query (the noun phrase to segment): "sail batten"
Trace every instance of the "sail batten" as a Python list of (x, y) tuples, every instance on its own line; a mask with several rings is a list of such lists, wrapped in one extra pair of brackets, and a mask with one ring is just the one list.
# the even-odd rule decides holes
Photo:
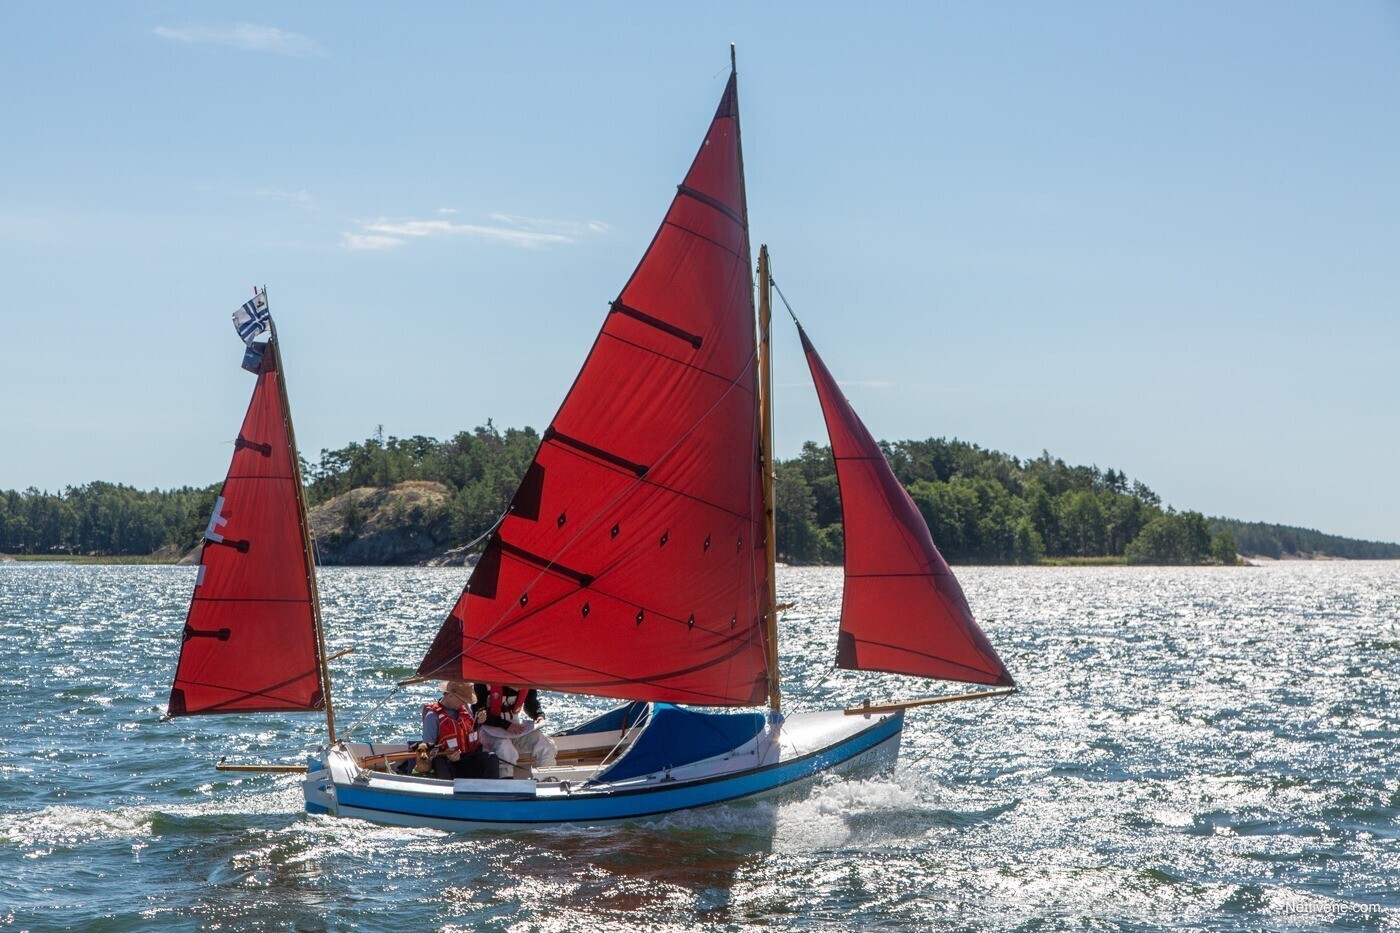
[(745, 706), (763, 701), (767, 660), (760, 619), (765, 567), (759, 486), (756, 345), (734, 79), (732, 75), (710, 128), (650, 245), (603, 320), (602, 329), (548, 429), (506, 516), (490, 538), (479, 564), (419, 668), (420, 675), (527, 684), (542, 689), (642, 700)]
[(170, 716), (241, 712), (313, 711), (325, 709), (315, 607), (300, 501), (301, 495), (275, 343), (262, 351), (254, 391), (234, 448), (233, 457), (205, 535), (196, 585), (191, 600), (168, 710)]
[(925, 521), (891, 469), (883, 452), (855, 413), (799, 323), (798, 331), (823, 411), (835, 461), (842, 508), (845, 555), (845, 579), (836, 663), (841, 668), (897, 673), (980, 684), (1011, 686), (1015, 683), (973, 617), (959, 583), (937, 549)]

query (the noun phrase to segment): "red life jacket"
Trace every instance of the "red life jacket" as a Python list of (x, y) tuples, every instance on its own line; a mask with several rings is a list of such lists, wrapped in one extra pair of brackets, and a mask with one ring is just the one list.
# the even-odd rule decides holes
[[(438, 738), (438, 745), (442, 747), (442, 754), (453, 752), (468, 753), (481, 749), (480, 740), (468, 708), (464, 707), (460, 710), (450, 710), (436, 702), (424, 705), (423, 714), (425, 723), (429, 715), (437, 716)], [(465, 712), (465, 721), (459, 716)]]
[(503, 687), (499, 685), (488, 685), (487, 707), (490, 717), (503, 720), (509, 723), (514, 722), (524, 706), (529, 690), (525, 689), (516, 691), (515, 701), (509, 709), (505, 709)]

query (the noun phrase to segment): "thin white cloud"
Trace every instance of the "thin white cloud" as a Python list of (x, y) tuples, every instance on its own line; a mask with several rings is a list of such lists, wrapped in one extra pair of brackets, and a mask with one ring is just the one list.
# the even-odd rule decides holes
[(310, 38), (273, 27), (243, 23), (230, 26), (155, 27), (154, 34), (165, 40), (190, 45), (204, 45), (239, 51), (266, 52), (294, 57), (324, 57), (327, 53), (319, 43)]
[[(384, 249), (399, 246), (414, 240), (462, 236), (497, 241), (524, 248), (536, 248), (556, 244), (573, 243), (581, 235), (600, 230), (592, 224), (509, 217), (505, 215), (492, 215), (491, 219), (499, 222), (493, 225), (458, 223), (444, 219), (422, 220), (391, 220), (383, 217), (372, 221), (358, 221), (359, 229), (342, 233), (343, 245), (351, 250)], [(438, 214), (451, 213), (451, 209), (439, 209)]]
[(317, 205), (315, 200), (306, 190), (290, 191), (268, 188), (259, 188), (250, 192), (253, 197), (308, 209), (315, 209)]
[(588, 233), (600, 233), (608, 231), (608, 225), (599, 221), (590, 221), (585, 223), (514, 216), (496, 213), (491, 215), (490, 219), (516, 228), (555, 233), (565, 236), (573, 237)]
[(404, 241), (396, 237), (370, 234), (343, 233), (343, 240), (345, 247), (352, 250), (379, 250), (392, 248), (401, 245)]

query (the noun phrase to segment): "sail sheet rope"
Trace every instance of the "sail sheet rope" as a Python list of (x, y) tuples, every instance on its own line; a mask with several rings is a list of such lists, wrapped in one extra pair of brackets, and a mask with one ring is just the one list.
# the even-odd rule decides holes
[[(361, 726), (399, 692), (407, 682), (402, 682), (393, 685), (374, 705), (371, 709), (362, 715), (343, 732), (342, 739), (348, 741)], [(503, 512), (489, 528), (476, 538), (461, 547), (462, 550), (469, 550), (487, 538), (497, 530), (509, 512)]]
[(816, 682), (805, 688), (796, 698), (804, 707), (812, 700), (815, 693), (824, 686), (828, 679), (834, 674), (837, 669), (837, 665), (833, 662)]
[(400, 691), (402, 685), (396, 684), (368, 711), (347, 728), (341, 735), (342, 741), (349, 741), (357, 729), (362, 725)]

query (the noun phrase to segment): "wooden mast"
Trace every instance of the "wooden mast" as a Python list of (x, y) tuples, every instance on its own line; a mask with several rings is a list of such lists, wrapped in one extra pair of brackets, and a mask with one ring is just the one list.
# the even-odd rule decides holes
[[(772, 440), (772, 386), (770, 344), (769, 340), (771, 312), (767, 265), (767, 250), (765, 245), (760, 247), (758, 266), (759, 297), (758, 302), (758, 337), (760, 462), (763, 512), (765, 525), (766, 578), (763, 613), (767, 668), (768, 701), (772, 715), (781, 719), (780, 677), (777, 632), (775, 565), (776, 544), (774, 524)], [(739, 178), (745, 241), (745, 257), (750, 255), (746, 184), (743, 166), (742, 133), (737, 94), (736, 79), (734, 106), (736, 133), (739, 144)], [(730, 43), (731, 71), (737, 77), (736, 47)]]
[(269, 343), (278, 377), (278, 384), (294, 475), (297, 505), (307, 579), (312, 605), (321, 693), (326, 713), (329, 743), (334, 745), (336, 737), (330, 677), (315, 567), (314, 552), (309, 530), (308, 512), (299, 456), (295, 439), (276, 325), (269, 313), (270, 339)]
[(774, 715), (781, 716), (781, 706), (776, 593), (776, 552), (773, 441), (773, 390), (771, 344), (771, 293), (768, 251), (766, 245), (760, 245), (758, 262), (758, 298), (760, 401), (760, 440), (763, 506), (765, 525), (766, 587), (764, 609), (765, 637), (767, 650), (769, 706)]

